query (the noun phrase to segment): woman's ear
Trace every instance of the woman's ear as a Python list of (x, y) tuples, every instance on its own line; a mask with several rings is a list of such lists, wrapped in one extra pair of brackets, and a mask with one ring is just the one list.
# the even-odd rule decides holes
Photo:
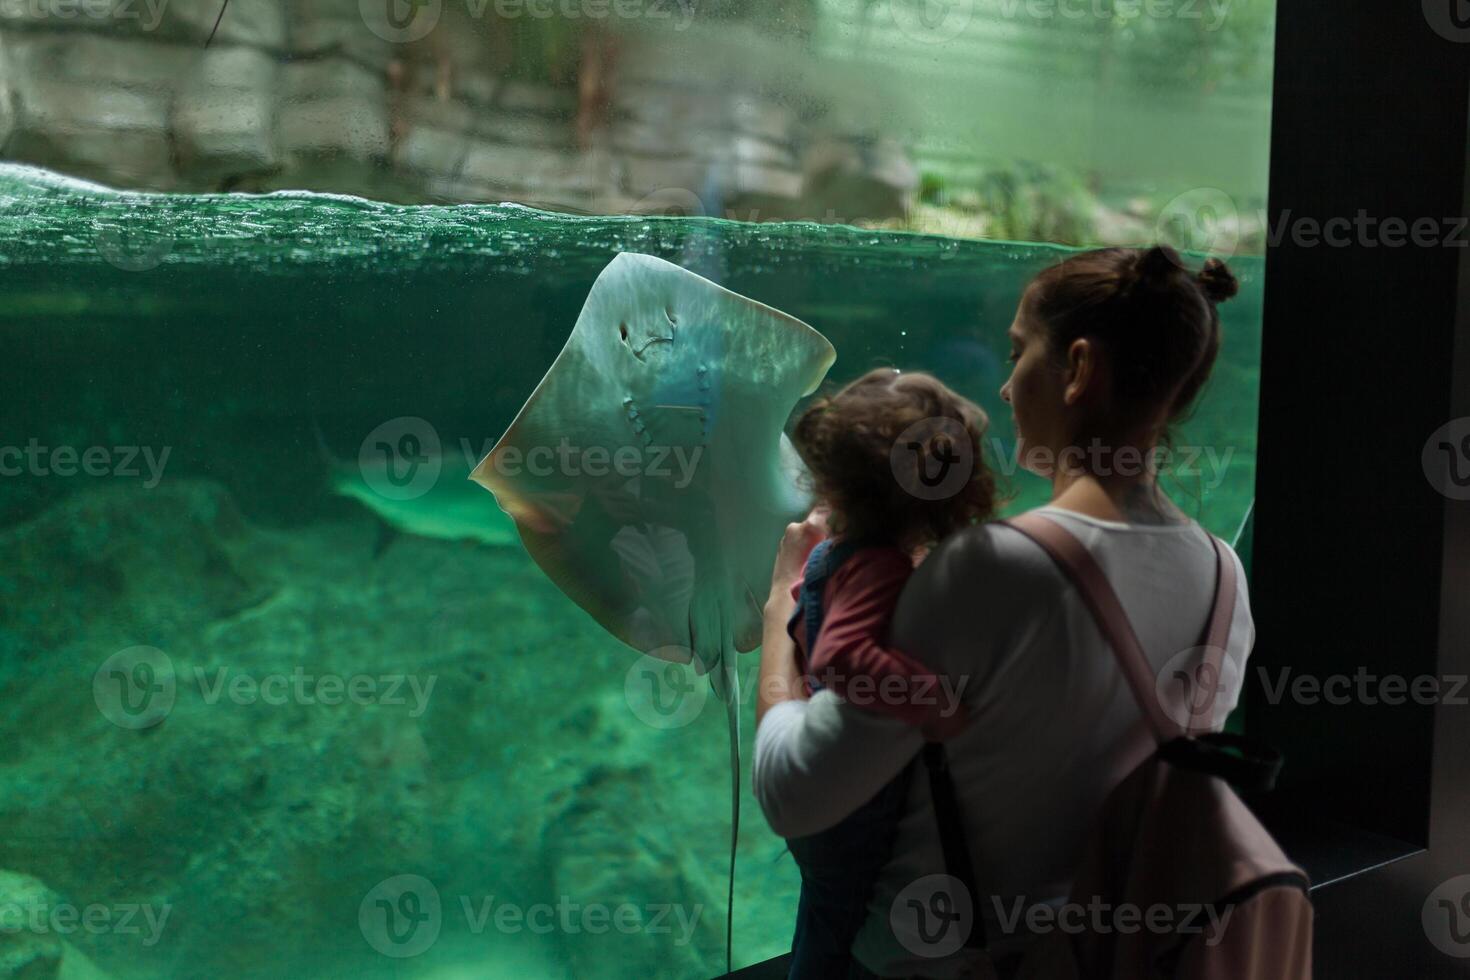
[(1089, 338), (1078, 338), (1069, 345), (1067, 352), (1067, 361), (1063, 376), (1063, 395), (1064, 405), (1070, 407), (1078, 403), (1098, 382), (1098, 348)]

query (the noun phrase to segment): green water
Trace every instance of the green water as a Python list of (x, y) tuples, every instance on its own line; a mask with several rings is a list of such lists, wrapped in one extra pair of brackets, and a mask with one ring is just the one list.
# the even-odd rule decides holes
[[(111, 977), (698, 977), (723, 969), (728, 776), (723, 711), (712, 698), (683, 726), (659, 729), (624, 691), (633, 656), (554, 589), (518, 546), (407, 535), (387, 539), (364, 501), (333, 492), (335, 468), (384, 423), (422, 418), (448, 452), (474, 455), (498, 437), (560, 349), (596, 274), (619, 250), (654, 253), (810, 322), (837, 346), (834, 382), (885, 364), (932, 371), (992, 413), (995, 455), (1020, 508), (1042, 500), (1044, 486), (1009, 465), (1012, 431), (997, 392), (1006, 374), (1004, 333), (1027, 277), (1067, 252), (1053, 245), (963, 241), (806, 224), (750, 225), (711, 219), (566, 218), (511, 206), (404, 208), (315, 195), (151, 198), (111, 193), (14, 168), (0, 173), (2, 446), (33, 452), (0, 456), (0, 731), (0, 868), (44, 881), (55, 907), (135, 908), (133, 928), (54, 930)], [(1260, 261), (1235, 259), (1243, 292), (1224, 308), (1225, 348), (1202, 405), (1174, 441), (1200, 471), (1170, 480), (1177, 501), (1215, 531), (1232, 536), (1245, 515), (1253, 487), (1261, 289)], [(736, 888), (735, 965), (757, 962), (787, 949), (798, 877), (746, 792)], [(93, 680), (119, 663), (132, 681), (138, 656), (172, 671), (172, 699), (157, 717), (122, 716)], [(273, 697), (303, 675), (372, 682), (376, 697)], [(435, 930), (386, 938), (367, 923), (387, 906)], [(403, 903), (394, 881), (438, 896), (438, 908)], [(463, 485), (445, 478), (424, 499), (448, 501)], [(754, 703), (745, 703), (744, 758), (749, 761)], [(155, 652), (109, 660), (138, 645)]]

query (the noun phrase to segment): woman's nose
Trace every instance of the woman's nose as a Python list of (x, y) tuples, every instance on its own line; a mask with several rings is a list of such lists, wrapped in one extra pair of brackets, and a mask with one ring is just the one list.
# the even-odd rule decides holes
[(1000, 398), (1007, 404), (1011, 404), (1011, 396), (1010, 392), (1011, 386), (1011, 382), (1009, 379), (1000, 387)]

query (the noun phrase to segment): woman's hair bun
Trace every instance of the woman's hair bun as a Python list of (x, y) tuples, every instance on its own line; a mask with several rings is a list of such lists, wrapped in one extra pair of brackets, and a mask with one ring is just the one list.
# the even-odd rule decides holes
[(1221, 259), (1212, 256), (1206, 260), (1202, 268), (1195, 278), (1196, 283), (1207, 300), (1214, 304), (1222, 303), (1237, 294), (1239, 287), (1238, 280)]
[(1152, 285), (1161, 285), (1170, 281), (1172, 277), (1184, 268), (1182, 260), (1174, 249), (1166, 245), (1156, 245), (1145, 250), (1140, 256), (1135, 267), (1135, 274), (1138, 281)]

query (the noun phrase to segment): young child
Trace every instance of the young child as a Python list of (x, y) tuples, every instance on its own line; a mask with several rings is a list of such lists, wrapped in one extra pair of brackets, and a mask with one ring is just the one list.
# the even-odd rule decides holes
[[(992, 516), (996, 487), (980, 451), (987, 419), (982, 410), (926, 374), (879, 369), (862, 376), (831, 397), (816, 401), (799, 419), (792, 438), (810, 473), (818, 506), (825, 509), (829, 538), (816, 546), (807, 559), (802, 580), (792, 585), (797, 608), (788, 626), (810, 692), (826, 687), (860, 709), (877, 711), (921, 728), (931, 740), (945, 737), (964, 723), (960, 705), (948, 704), (934, 674), (918, 660), (886, 644), (889, 624), (899, 595), (918, 558), (947, 533)], [(829, 830), (787, 841), (803, 875), (789, 980), (846, 980), (851, 968), (850, 947), (863, 920), (878, 871), (888, 859), (913, 764), (855, 812)]]

